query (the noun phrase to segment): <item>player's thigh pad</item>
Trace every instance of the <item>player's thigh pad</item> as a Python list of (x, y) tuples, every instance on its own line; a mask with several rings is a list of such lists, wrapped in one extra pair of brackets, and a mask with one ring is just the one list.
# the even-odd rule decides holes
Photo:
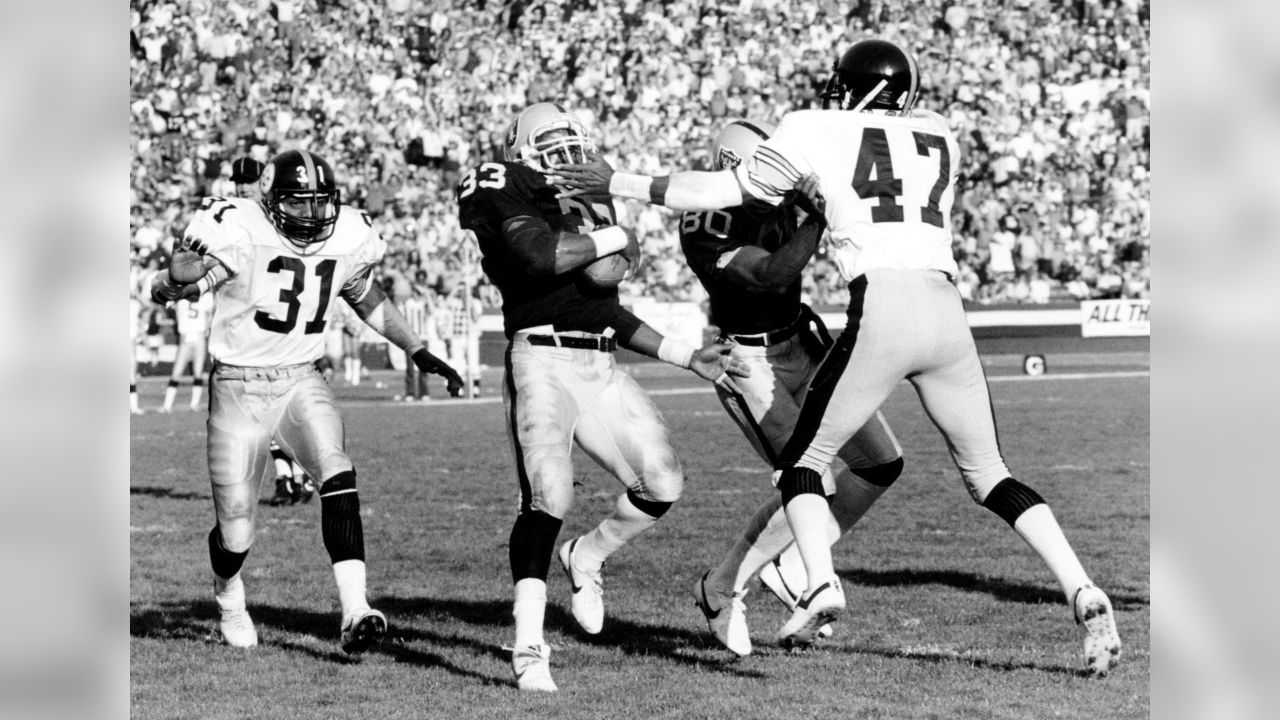
[(854, 281), (850, 286), (851, 298), (846, 327), (812, 378), (796, 428), (784, 452), (783, 462), (822, 471), (827, 469), (837, 454), (874, 415), (900, 381), (913, 371), (923, 336), (912, 326), (914, 306), (895, 272), (886, 277), (874, 272)]
[(734, 379), (742, 392), (732, 393), (717, 384), (716, 391), (722, 405), (758, 454), (772, 466), (789, 438), (799, 413), (799, 404), (792, 395), (797, 380), (801, 380), (808, 363), (807, 356), (790, 351), (793, 340), (770, 347), (735, 346), (730, 353), (749, 367), (750, 377)]
[(657, 502), (676, 502), (683, 490), (683, 473), (670, 442), (666, 424), (656, 406), (631, 376), (611, 364), (612, 369), (605, 385), (593, 402), (581, 415), (575, 436), (580, 447), (599, 464), (613, 474), (640, 498)]
[(994, 415), (985, 374), (959, 300), (950, 297), (955, 291), (949, 286), (938, 289), (938, 346), (934, 354), (934, 364), (911, 378), (927, 414), (944, 436), (953, 459), (975, 501), (981, 503), (996, 484), (1010, 475), (999, 448)]
[(351, 470), (353, 466), (345, 450), (344, 425), (331, 390), (318, 370), (308, 366), (300, 377), (295, 378), (285, 391), (275, 436), (282, 449), (299, 464), (308, 474), (322, 482), (342, 472)]
[(507, 425), (521, 492), (521, 508), (538, 510), (559, 519), (565, 518), (573, 500), (573, 470), (570, 458), (575, 424), (578, 414), (577, 403), (564, 381), (571, 369), (561, 356), (572, 351), (555, 348), (536, 348), (525, 342), (516, 342), (508, 352), (506, 374), (503, 391)]
[(254, 411), (255, 400), (247, 382), (241, 379), (222, 376), (215, 372), (210, 390), (210, 413), (207, 423), (207, 451), (210, 476), (218, 519), (225, 523), (237, 518), (251, 518), (256, 505), (260, 483), (270, 464), (270, 431)]

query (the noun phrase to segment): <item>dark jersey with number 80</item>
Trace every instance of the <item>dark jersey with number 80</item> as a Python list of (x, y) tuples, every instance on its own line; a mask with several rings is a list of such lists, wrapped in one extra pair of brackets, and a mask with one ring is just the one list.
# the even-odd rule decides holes
[(754, 246), (772, 252), (791, 240), (798, 220), (793, 206), (760, 210), (738, 207), (723, 211), (687, 212), (682, 215), (680, 229), (681, 245), (689, 265), (709, 293), (712, 322), (723, 332), (734, 334), (755, 334), (783, 329), (793, 323), (800, 313), (801, 282), (798, 277), (781, 293), (755, 291), (726, 276), (724, 268), (735, 251), (745, 246)]
[(555, 198), (558, 190), (546, 182), (542, 174), (524, 165), (510, 162), (486, 162), (464, 175), (457, 188), (460, 226), (475, 232), (483, 255), (482, 266), (486, 274), (502, 293), (505, 331), (509, 338), (518, 330), (552, 324), (556, 331), (576, 330), (597, 333), (612, 327), (619, 338), (629, 337), (641, 322), (620, 306), (616, 289), (599, 289), (587, 284), (578, 271), (554, 275), (532, 275), (526, 262), (510, 244), (503, 231), (504, 223), (513, 218), (524, 216), (541, 218), (555, 231), (582, 233), (615, 224), (613, 204), (593, 203), (576, 198)]

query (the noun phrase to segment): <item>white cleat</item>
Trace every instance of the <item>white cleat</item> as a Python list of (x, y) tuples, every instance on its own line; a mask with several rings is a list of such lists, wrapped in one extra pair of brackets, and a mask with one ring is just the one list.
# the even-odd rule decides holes
[[(785, 581), (779, 569), (779, 560), (775, 558), (760, 571), (759, 576), (762, 585), (767, 589), (785, 605), (788, 610), (794, 610), (800, 594), (794, 591)], [(832, 636), (833, 630), (829, 624), (825, 624), (818, 629), (817, 636), (821, 638), (827, 638)]]
[(341, 647), (344, 652), (355, 655), (362, 653), (374, 646), (386, 635), (388, 623), (384, 614), (376, 610), (367, 608), (346, 618), (342, 624), (340, 637)]
[(230, 646), (238, 648), (250, 648), (258, 645), (258, 636), (254, 625), (246, 608), (244, 586), (239, 573), (228, 580), (224, 581), (214, 576), (215, 599), (220, 611), (219, 631), (224, 641)]
[(545, 692), (556, 692), (558, 689), (551, 676), (549, 665), (550, 647), (544, 643), (540, 643), (519, 648), (512, 649), (512, 666), (517, 686), (520, 691)]
[(1087, 633), (1084, 642), (1085, 658), (1088, 671), (1093, 677), (1103, 677), (1121, 661), (1122, 645), (1115, 622), (1113, 609), (1110, 601), (1105, 593), (1090, 583), (1078, 589), (1073, 600), (1073, 610), (1077, 624), (1083, 625)]
[[(712, 588), (709, 593), (706, 582), (709, 572), (698, 580), (693, 589), (695, 604), (702, 613), (711, 631), (718, 641), (737, 656), (745, 657), (753, 651), (745, 616), (746, 608), (742, 599), (746, 593), (746, 589), (730, 594), (725, 594)], [(715, 610), (711, 605), (711, 598), (716, 598), (718, 606)]]
[(816, 641), (819, 628), (836, 621), (841, 613), (845, 610), (846, 602), (838, 577), (833, 576), (830, 580), (822, 584), (811, 593), (799, 599), (794, 609), (792, 617), (785, 623), (779, 633), (778, 639), (786, 647), (802, 647), (811, 645)]
[(583, 631), (589, 634), (597, 634), (602, 630), (604, 616), (602, 578), (600, 569), (593, 572), (584, 571), (573, 562), (574, 549), (580, 538), (576, 538), (563, 544), (557, 554), (571, 586), (572, 594), (570, 603), (572, 614)]

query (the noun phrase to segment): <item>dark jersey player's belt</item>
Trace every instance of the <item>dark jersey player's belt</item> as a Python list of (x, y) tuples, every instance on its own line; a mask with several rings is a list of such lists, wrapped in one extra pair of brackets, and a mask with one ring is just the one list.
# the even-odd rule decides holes
[(590, 337), (583, 337), (567, 335), (551, 335), (529, 334), (524, 336), (531, 345), (560, 347), (572, 349), (593, 350), (604, 352), (614, 352), (618, 346), (615, 338), (602, 336)]
[(788, 327), (777, 331), (755, 334), (742, 334), (722, 333), (723, 337), (745, 346), (768, 346), (783, 342), (795, 336), (804, 323), (802, 318)]

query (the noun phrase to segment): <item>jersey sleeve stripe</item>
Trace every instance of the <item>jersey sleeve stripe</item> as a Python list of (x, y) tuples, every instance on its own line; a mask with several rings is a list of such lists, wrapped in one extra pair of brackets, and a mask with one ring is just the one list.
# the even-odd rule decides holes
[(778, 152), (766, 146), (757, 147), (756, 156), (760, 161), (765, 162), (776, 169), (790, 180), (797, 182), (801, 179), (801, 173), (796, 169), (794, 165)]

